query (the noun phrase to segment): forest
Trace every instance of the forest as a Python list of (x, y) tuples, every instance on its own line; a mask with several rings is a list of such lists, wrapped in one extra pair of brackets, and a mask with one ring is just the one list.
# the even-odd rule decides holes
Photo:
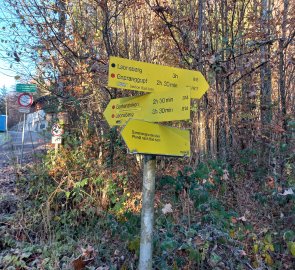
[[(199, 72), (203, 75), (209, 86), (203, 97), (190, 99), (190, 119), (165, 122), (166, 126), (190, 131), (190, 155), (184, 157), (156, 156), (152, 269), (199, 269), (230, 270), (295, 269), (295, 143), (295, 2), (290, 0), (47, 0), (4, 0), (0, 8), (0, 58), (10, 63), (18, 82), (36, 84), (38, 90), (33, 99), (45, 100), (43, 106), (45, 112), (68, 117), (52, 119), (52, 125), (58, 122), (64, 127), (63, 142), (58, 151), (51, 145), (35, 158), (34, 162), (20, 167), (15, 165), (16, 183), (19, 200), (16, 212), (10, 217), (0, 217), (0, 269), (90, 269), (95, 270), (138, 269), (140, 241), (143, 169), (145, 155), (130, 153), (121, 135), (122, 126), (110, 126), (103, 113), (112, 99), (140, 96), (147, 93), (108, 86), (109, 58), (116, 57)], [(178, 148), (172, 140), (170, 148)]]

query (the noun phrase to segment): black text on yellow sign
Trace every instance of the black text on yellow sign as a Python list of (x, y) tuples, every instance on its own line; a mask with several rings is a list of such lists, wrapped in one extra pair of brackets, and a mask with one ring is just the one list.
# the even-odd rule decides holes
[(118, 126), (123, 125), (130, 119), (140, 119), (151, 122), (159, 122), (190, 119), (190, 90), (187, 89), (182, 91), (163, 91), (159, 93), (152, 93), (140, 96), (115, 99), (111, 100), (104, 112), (104, 115), (107, 121), (110, 126)]
[(187, 89), (191, 92), (190, 96), (193, 98), (200, 99), (207, 90), (208, 90), (209, 86), (203, 75), (198, 71), (189, 70), (165, 66), (142, 62), (116, 57), (110, 57), (109, 64), (109, 71), (108, 86), (123, 89), (147, 92), (156, 92), (168, 90), (176, 90), (181, 91)]
[(190, 134), (188, 130), (184, 130), (172, 127), (169, 127), (140, 120), (131, 119), (127, 123), (123, 130), (122, 130), (121, 134), (130, 152), (131, 153), (152, 154), (157, 155), (180, 156), (190, 156)]

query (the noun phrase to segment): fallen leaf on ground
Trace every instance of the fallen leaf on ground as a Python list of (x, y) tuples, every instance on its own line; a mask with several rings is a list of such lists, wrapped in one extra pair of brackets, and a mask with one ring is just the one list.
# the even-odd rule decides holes
[(91, 259), (84, 260), (82, 255), (81, 254), (78, 258), (74, 259), (72, 263), (74, 270), (83, 270), (88, 264), (94, 260), (94, 258), (89, 258)]
[(245, 218), (245, 216), (243, 216), (236, 219), (244, 222), (248, 219)]
[(292, 188), (290, 188), (286, 190), (285, 189), (283, 193), (279, 193), (279, 195), (283, 196), (292, 195), (295, 193), (293, 192)]
[(162, 209), (163, 214), (172, 213), (173, 213), (172, 206), (169, 202), (168, 204), (165, 204), (165, 205)]

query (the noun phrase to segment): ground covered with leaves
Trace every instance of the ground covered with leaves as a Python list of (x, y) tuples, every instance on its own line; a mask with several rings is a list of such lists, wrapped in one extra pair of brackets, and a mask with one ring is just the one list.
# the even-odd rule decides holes
[[(140, 158), (124, 154), (120, 148), (116, 153), (116, 165), (109, 166), (99, 160), (88, 148), (92, 146), (90, 142), (82, 147), (63, 147), (56, 156), (52, 149), (38, 158), (40, 162), (30, 162), (23, 167), (2, 166), (2, 175), (9, 175), (9, 182), (14, 192), (14, 203), (5, 203), (11, 207), (1, 211), (0, 230), (0, 268), (9, 270), (18, 269), (72, 269), (76, 270), (87, 269), (137, 269), (140, 239), (140, 220), (142, 167)], [(209, 160), (193, 168), (180, 163), (176, 158), (158, 158), (157, 171), (155, 205), (154, 250), (153, 269), (233, 269), (294, 269), (295, 247), (294, 216), (294, 168), (291, 163), (285, 187), (277, 185), (274, 179), (270, 177), (261, 179), (256, 175), (255, 153), (230, 166), (217, 160)], [(246, 169), (252, 166), (252, 172)], [(2, 196), (1, 205), (5, 201)], [(10, 169), (12, 174), (6, 172)]]

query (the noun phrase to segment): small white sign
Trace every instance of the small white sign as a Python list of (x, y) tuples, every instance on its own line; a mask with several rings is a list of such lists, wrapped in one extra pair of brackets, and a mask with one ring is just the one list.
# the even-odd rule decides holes
[(60, 136), (52, 136), (52, 144), (61, 144), (62, 142), (62, 137)]
[(19, 112), (24, 113), (30, 113), (30, 108), (23, 107), (19, 107), (18, 110)]

